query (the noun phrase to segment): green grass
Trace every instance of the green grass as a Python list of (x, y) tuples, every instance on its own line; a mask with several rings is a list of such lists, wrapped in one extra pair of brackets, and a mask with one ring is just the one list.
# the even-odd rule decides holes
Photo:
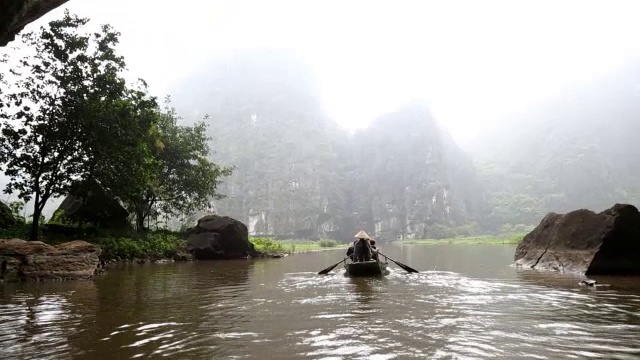
[(424, 245), (447, 244), (462, 244), (466, 245), (471, 244), (518, 244), (526, 234), (522, 233), (523, 234), (514, 234), (502, 236), (494, 236), (490, 235), (478, 236), (462, 237), (442, 239), (413, 239), (401, 240), (396, 243), (405, 244), (419, 244)]
[(328, 249), (333, 249), (346, 248), (347, 244), (341, 244), (334, 240), (322, 240), (318, 241), (294, 239), (286, 240), (274, 240), (270, 238), (258, 237), (250, 237), (249, 240), (253, 243), (256, 250), (263, 252), (295, 253)]

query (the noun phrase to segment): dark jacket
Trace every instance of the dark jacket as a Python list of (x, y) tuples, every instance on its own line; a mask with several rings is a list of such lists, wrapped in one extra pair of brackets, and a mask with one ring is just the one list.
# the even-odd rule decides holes
[(371, 245), (369, 241), (365, 239), (360, 239), (354, 243), (354, 261), (367, 261), (372, 259), (372, 250)]
[(354, 247), (353, 245), (349, 247), (347, 251), (346, 256), (351, 257), (353, 261), (353, 259), (352, 256), (354, 252)]

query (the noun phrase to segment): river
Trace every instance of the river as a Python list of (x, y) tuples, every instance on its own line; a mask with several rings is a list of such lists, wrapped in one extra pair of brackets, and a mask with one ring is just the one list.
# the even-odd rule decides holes
[(407, 245), (386, 247), (386, 254), (419, 270), (420, 274), (408, 274), (393, 265), (389, 275), (383, 278), (346, 278), (340, 266), (327, 276), (317, 276), (316, 272), (341, 259), (343, 250), (299, 254), (281, 259), (249, 261), (199, 262), (130, 266), (112, 270), (93, 281), (28, 284), (0, 284), (0, 359), (84, 359), (166, 358), (351, 359), (390, 359), (394, 358), (465, 359), (505, 358), (572, 359), (579, 358), (640, 359), (640, 278), (595, 278), (612, 287), (596, 289), (578, 285), (579, 278), (517, 270), (510, 266), (515, 247), (510, 245)]

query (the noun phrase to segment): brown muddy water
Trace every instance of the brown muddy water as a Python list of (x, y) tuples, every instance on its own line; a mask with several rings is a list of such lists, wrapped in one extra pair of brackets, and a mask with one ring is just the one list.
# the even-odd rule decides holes
[(0, 285), (0, 359), (118, 359), (137, 358), (206, 359), (239, 358), (274, 359), (393, 359), (421, 358), (436, 359), (582, 359), (587, 358), (640, 359), (640, 278), (595, 278), (612, 287), (595, 289), (578, 285), (580, 278), (517, 270), (510, 266), (515, 247), (507, 245), (409, 245), (386, 247), (388, 256), (421, 270), (420, 274), (408, 274), (393, 265), (389, 275), (383, 278), (355, 279), (345, 277), (340, 266), (330, 276), (317, 276), (316, 272), (341, 259), (344, 250), (300, 254), (282, 259), (251, 261), (203, 262), (134, 266), (112, 270), (95, 281), (83, 282)]

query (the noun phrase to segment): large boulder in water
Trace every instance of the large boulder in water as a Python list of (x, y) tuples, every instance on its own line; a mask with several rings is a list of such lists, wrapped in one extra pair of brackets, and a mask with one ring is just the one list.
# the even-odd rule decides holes
[(566, 214), (548, 213), (533, 231), (524, 237), (523, 241), (517, 247), (514, 258), (516, 265), (528, 268), (566, 272), (575, 272), (590, 275), (600, 274), (617, 275), (640, 274), (640, 213), (635, 206), (624, 204), (616, 204), (611, 208), (599, 213), (584, 209), (573, 211)]
[(205, 260), (218, 259), (230, 259), (245, 258), (258, 254), (248, 239), (248, 231), (247, 226), (240, 221), (227, 216), (209, 215), (200, 219), (197, 225), (188, 231), (187, 246), (189, 251), (195, 259)]
[(7, 205), (0, 201), (0, 229), (4, 229), (9, 228), (16, 225), (17, 222), (12, 213), (10, 208)]
[(89, 279), (93, 277), (98, 266), (101, 249), (97, 246), (83, 241), (73, 241), (54, 246), (38, 241), (28, 241), (16, 239), (0, 240), (0, 281), (22, 281), (29, 280), (33, 281), (50, 280), (72, 280)]

